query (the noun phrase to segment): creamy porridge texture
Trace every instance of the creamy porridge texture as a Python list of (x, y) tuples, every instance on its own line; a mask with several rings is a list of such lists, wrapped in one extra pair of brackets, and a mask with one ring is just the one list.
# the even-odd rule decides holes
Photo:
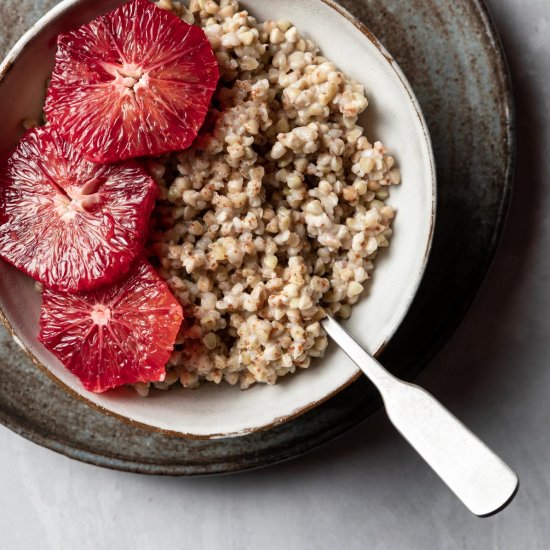
[[(380, 141), (370, 142), (357, 120), (368, 104), (362, 85), (348, 78), (288, 21), (257, 21), (232, 0), (192, 0), (189, 8), (170, 0), (161, 0), (156, 4), (203, 28), (217, 57), (222, 77), (203, 130), (192, 148), (148, 161), (148, 169), (161, 186), (150, 250), (161, 274), (183, 306), (187, 317), (177, 339), (165, 380), (153, 385), (162, 390), (179, 381), (184, 387), (196, 388), (201, 380), (239, 384), (244, 390), (256, 382), (274, 384), (278, 377), (309, 366), (312, 358), (322, 356), (328, 342), (319, 322), (327, 312), (346, 319), (362, 293), (379, 248), (388, 246), (394, 209), (385, 203), (390, 185), (400, 183), (400, 172)], [(149, 384), (136, 384), (138, 393), (147, 395)]]

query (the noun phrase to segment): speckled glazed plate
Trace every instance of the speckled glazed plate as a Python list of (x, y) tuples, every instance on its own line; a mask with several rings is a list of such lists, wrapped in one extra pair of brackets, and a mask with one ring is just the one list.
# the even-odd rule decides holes
[[(439, 179), (438, 223), (431, 258), (421, 287), (407, 316), (383, 354), (383, 362), (394, 372), (406, 378), (412, 378), (456, 326), (483, 278), (495, 249), (509, 197), (514, 146), (513, 139), (510, 89), (504, 60), (494, 30), (483, 6), (475, 1), (388, 0), (344, 2), (345, 7), (366, 23), (396, 58), (412, 84), (427, 119), (434, 145)], [(205, 441), (175, 438), (131, 426), (92, 410), (72, 398), (31, 365), (9, 338), (3, 336), (0, 376), (0, 420), (9, 427), (36, 442), (78, 459), (104, 466), (146, 473), (194, 474), (236, 471), (265, 465), (298, 455), (324, 442), (352, 426), (375, 410), (379, 403), (368, 382), (362, 378), (325, 403), (294, 420), (267, 431), (236, 438)], [(20, 11), (35, 4), (30, 0), (18, 2), (18, 13), (3, 13), (2, 23), (15, 39), (28, 21), (18, 27)], [(56, 3), (45, 1), (40, 6), (47, 9)]]

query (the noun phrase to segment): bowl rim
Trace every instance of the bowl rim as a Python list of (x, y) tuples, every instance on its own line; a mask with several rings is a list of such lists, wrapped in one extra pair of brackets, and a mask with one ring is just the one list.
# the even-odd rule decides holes
[[(208, 440), (244, 436), (252, 433), (266, 431), (300, 416), (335, 396), (362, 376), (362, 372), (358, 367), (354, 374), (343, 383), (319, 399), (279, 417), (264, 425), (244, 429), (236, 432), (203, 434), (189, 433), (162, 428), (136, 420), (95, 403), (63, 382), (28, 349), (17, 335), (8, 317), (0, 306), (0, 322), (11, 336), (14, 341), (37, 367), (69, 395), (76, 398), (85, 404), (102, 413), (136, 427), (173, 437), (197, 440)], [(407, 95), (417, 117), (424, 136), (430, 172), (431, 196), (430, 229), (423, 252), (423, 260), (413, 289), (405, 306), (400, 320), (386, 336), (385, 340), (373, 354), (374, 358), (382, 353), (406, 316), (422, 282), (432, 247), (436, 220), (437, 200), (437, 177), (435, 159), (429, 130), (419, 103), (407, 78), (393, 57), (385, 48), (367, 26), (334, 0), (318, 0), (351, 23), (377, 48), (397, 77)], [(62, 0), (31, 26), (14, 45), (0, 64), (0, 87), (6, 75), (30, 42), (37, 35), (50, 23), (70, 8), (87, 0)]]

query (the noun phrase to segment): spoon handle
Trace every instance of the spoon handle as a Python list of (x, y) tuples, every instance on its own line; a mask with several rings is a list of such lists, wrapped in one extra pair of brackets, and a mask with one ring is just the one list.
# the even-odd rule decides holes
[(515, 473), (477, 437), (431, 395), (420, 387), (400, 380), (389, 373), (354, 340), (336, 321), (329, 317), (322, 322), (328, 334), (374, 383), (382, 396), (388, 417), (402, 435), (466, 506), (477, 516), (487, 516), (499, 511), (511, 501), (517, 490), (519, 481)]

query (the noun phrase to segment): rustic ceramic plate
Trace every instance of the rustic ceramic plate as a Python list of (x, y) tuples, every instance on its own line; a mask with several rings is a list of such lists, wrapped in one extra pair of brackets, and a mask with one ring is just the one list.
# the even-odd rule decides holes
[[(510, 88), (504, 59), (492, 25), (482, 4), (465, 0), (419, 0), (349, 1), (344, 5), (370, 27), (397, 59), (412, 84), (427, 119), (433, 140), (439, 179), (438, 223), (430, 261), (422, 284), (409, 313), (383, 354), (383, 361), (395, 373), (411, 379), (456, 326), (481, 282), (494, 252), (510, 194), (514, 143)], [(236, 438), (204, 441), (173, 438), (128, 425), (94, 411), (67, 395), (26, 359), (9, 338), (4, 335), (0, 373), (0, 419), (4, 424), (33, 441), (78, 459), (104, 466), (146, 473), (185, 475), (237, 471), (269, 464), (298, 455), (332, 438), (368, 416), (379, 404), (369, 383), (362, 377), (333, 398), (296, 419), (270, 430)], [(0, 40), (17, 37), (38, 13), (29, 11), (34, 4), (31, 0), (20, 0), (16, 12), (3, 12)], [(41, 6), (45, 8), (55, 4), (55, 0), (44, 0)]]
[[(404, 317), (421, 280), (431, 242), (435, 210), (435, 166), (427, 127), (411, 89), (397, 65), (371, 34), (340, 7), (325, 0), (298, 2), (294, 0), (254, 0), (240, 4), (260, 20), (290, 19), (308, 37), (318, 44), (324, 54), (349, 76), (365, 85), (370, 104), (364, 119), (369, 139), (383, 141), (396, 158), (402, 174), (403, 184), (391, 190), (391, 204), (397, 208), (391, 247), (378, 258), (376, 271), (365, 298), (355, 308), (347, 327), (368, 350), (376, 352), (390, 339)], [(287, 377), (274, 386), (258, 385), (244, 393), (236, 386), (206, 384), (197, 392), (178, 387), (168, 392), (152, 392), (147, 400), (128, 388), (97, 394), (85, 391), (78, 379), (37, 341), (40, 296), (34, 289), (33, 281), (6, 263), (0, 261), (0, 307), (6, 322), (21, 346), (52, 375), (73, 393), (103, 411), (151, 428), (189, 437), (228, 437), (268, 428), (296, 416), (318, 404), (345, 387), (359, 376), (359, 370), (342, 350), (332, 345), (323, 359), (315, 361), (309, 369)], [(0, 118), (3, 122), (3, 131), (0, 137), (0, 152), (8, 152), (21, 134), (21, 119), (40, 115), (44, 85), (53, 62), (56, 36), (120, 4), (122, 0), (65, 0), (33, 27), (8, 55), (4, 65), (11, 67), (0, 83)]]

